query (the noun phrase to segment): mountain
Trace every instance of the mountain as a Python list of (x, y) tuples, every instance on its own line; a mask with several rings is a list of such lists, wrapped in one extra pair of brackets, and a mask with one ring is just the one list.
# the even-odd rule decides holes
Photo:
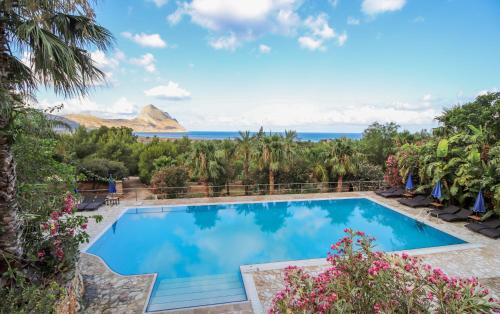
[(142, 108), (138, 116), (133, 119), (107, 119), (85, 114), (73, 114), (65, 115), (64, 117), (88, 128), (97, 128), (101, 126), (114, 127), (127, 127), (132, 129), (136, 132), (185, 132), (186, 130), (183, 126), (179, 124), (177, 120), (172, 117), (167, 113), (150, 104)]

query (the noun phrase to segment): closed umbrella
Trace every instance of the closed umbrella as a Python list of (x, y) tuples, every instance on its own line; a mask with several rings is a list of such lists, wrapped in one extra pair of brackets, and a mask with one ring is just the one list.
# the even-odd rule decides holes
[(441, 188), (441, 184), (439, 180), (434, 187), (431, 194), (433, 197), (437, 199), (441, 199), (442, 195)]
[(478, 194), (474, 205), (473, 210), (476, 213), (485, 213), (486, 211), (486, 209), (483, 194), (481, 190), (480, 190)]
[(108, 187), (108, 192), (113, 194), (116, 193), (116, 185), (114, 181), (110, 175)]
[(408, 176), (406, 183), (406, 190), (410, 191), (411, 190), (414, 188), (413, 183), (412, 175), (411, 172)]

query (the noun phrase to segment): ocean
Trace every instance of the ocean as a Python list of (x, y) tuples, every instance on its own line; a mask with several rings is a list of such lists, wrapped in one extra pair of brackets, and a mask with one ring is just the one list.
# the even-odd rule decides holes
[[(135, 132), (134, 134), (140, 137), (152, 137), (178, 139), (185, 137), (195, 140), (215, 140), (234, 139), (239, 137), (239, 131), (190, 131), (188, 132)], [(297, 132), (298, 138), (301, 141), (305, 141), (318, 142), (323, 140), (343, 138), (356, 139), (361, 139), (363, 133), (341, 133), (319, 132)], [(274, 134), (284, 134), (284, 132), (271, 132)], [(257, 132), (251, 132), (252, 135)]]

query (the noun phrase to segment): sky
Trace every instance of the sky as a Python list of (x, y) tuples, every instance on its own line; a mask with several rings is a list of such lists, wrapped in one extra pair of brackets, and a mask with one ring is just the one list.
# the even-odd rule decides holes
[(115, 46), (108, 52), (91, 50), (93, 60), (106, 74), (106, 82), (98, 82), (90, 94), (84, 98), (65, 99), (45, 90), (38, 92), (38, 106), (45, 108), (64, 103), (64, 109), (58, 113), (91, 113), (102, 117), (133, 118), (144, 104), (152, 104), (169, 113), (189, 130), (229, 131), (234, 130), (257, 130), (261, 125), (267, 130), (280, 131), (287, 129), (309, 132), (360, 132), (373, 122), (396, 122), (406, 129), (414, 131), (435, 126), (435, 118), (445, 108), (474, 99), (478, 94), (500, 89), (500, 1), (496, 0), (186, 0), (103, 0), (96, 5), (97, 22), (111, 30), (115, 37)]

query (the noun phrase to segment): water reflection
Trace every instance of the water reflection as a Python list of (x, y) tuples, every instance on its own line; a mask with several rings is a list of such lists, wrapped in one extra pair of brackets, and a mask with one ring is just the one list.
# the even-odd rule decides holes
[(188, 206), (187, 212), (193, 214), (195, 224), (202, 230), (206, 229), (210, 229), (216, 226), (217, 221), (220, 219), (218, 215), (219, 206), (214, 206), (214, 208), (207, 208), (207, 206)]

